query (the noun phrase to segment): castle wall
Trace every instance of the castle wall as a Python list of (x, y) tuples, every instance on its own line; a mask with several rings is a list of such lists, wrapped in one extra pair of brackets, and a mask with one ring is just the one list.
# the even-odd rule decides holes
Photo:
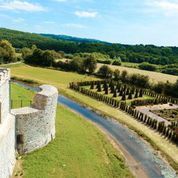
[(14, 116), (11, 115), (6, 122), (5, 120), (3, 124), (4, 125), (0, 125), (0, 178), (9, 178), (12, 174), (16, 160), (15, 157), (15, 120)]
[(10, 72), (8, 69), (0, 69), (0, 99), (1, 107), (0, 111), (1, 109), (0, 123), (2, 124), (4, 120), (5, 120), (9, 117), (8, 116), (10, 109), (10, 105), (9, 107), (10, 102), (8, 101), (10, 101), (9, 90)]
[(34, 98), (33, 102), (32, 107), (27, 107), (19, 109), (16, 109), (12, 110), (13, 115), (15, 115), (16, 121), (16, 129), (17, 143), (17, 147), (18, 151), (22, 154), (30, 152), (42, 147), (48, 144), (51, 140), (55, 138), (55, 121), (57, 102), (58, 96), (58, 92), (56, 88), (51, 86), (45, 85), (44, 85), (39, 88), (41, 88), (41, 92), (37, 93)]
[(0, 178), (10, 178), (8, 177), (12, 174), (15, 163), (15, 118), (14, 116), (10, 114), (10, 110), (9, 105), (10, 104), (9, 100), (10, 96), (9, 95), (9, 86), (10, 74), (9, 70), (5, 69), (0, 69)]

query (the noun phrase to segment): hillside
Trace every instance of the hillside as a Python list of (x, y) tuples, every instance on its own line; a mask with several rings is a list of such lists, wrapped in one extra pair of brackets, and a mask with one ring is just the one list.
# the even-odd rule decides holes
[[(34, 34), (30, 33), (0, 28), (0, 39), (4, 39), (8, 40), (12, 43), (15, 48), (30, 47), (34, 44), (38, 47), (42, 49), (52, 49), (58, 51), (65, 51), (63, 52), (68, 53), (91, 52), (98, 52), (108, 54), (111, 58), (120, 57), (123, 62), (132, 62), (136, 63), (147, 62), (154, 64), (160, 64), (162, 65), (178, 63), (178, 47), (159, 47), (152, 45), (129, 45), (117, 44), (103, 43), (96, 40), (96, 42), (92, 40), (78, 38), (65, 36), (45, 35)], [(87, 40), (87, 43), (83, 42)]]
[(106, 42), (94, 39), (82, 38), (76, 37), (65, 35), (61, 35), (47, 34), (39, 34), (42, 36), (54, 39), (66, 41), (70, 41), (78, 43), (103, 43), (108, 44), (110, 43)]

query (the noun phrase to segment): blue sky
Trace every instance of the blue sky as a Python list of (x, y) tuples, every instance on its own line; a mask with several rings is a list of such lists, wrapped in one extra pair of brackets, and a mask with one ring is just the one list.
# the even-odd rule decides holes
[(44, 33), (65, 34), (79, 37), (92, 38), (113, 42), (128, 44), (149, 44), (178, 46), (178, 0), (0, 0), (0, 27), (4, 27), (14, 29), (31, 32)]

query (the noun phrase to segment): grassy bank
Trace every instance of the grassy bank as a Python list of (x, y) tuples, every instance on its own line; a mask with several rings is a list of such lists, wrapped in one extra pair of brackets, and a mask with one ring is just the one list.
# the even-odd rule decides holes
[(120, 122), (127, 125), (130, 128), (134, 130), (142, 136), (151, 143), (154, 148), (160, 150), (167, 159), (176, 170), (178, 170), (178, 151), (177, 146), (171, 143), (160, 135), (146, 126), (141, 123), (140, 123), (133, 118), (126, 114), (121, 111), (111, 107), (101, 102), (99, 102), (89, 97), (82, 95), (71, 90), (67, 88), (68, 82), (74, 81), (87, 80), (95, 79), (92, 77), (88, 77), (80, 75), (75, 73), (71, 73), (40, 68), (38, 67), (33, 67), (25, 65), (21, 65), (21, 66), (11, 68), (12, 72), (12, 75), (24, 79), (31, 79), (41, 83), (48, 83), (54, 85), (58, 88), (60, 93), (62, 93), (75, 100), (85, 105), (89, 106), (95, 110), (99, 110), (102, 113), (116, 119)]
[[(115, 177), (122, 178), (133, 177), (125, 165), (122, 157), (112, 146), (102, 133), (90, 123), (84, 119), (62, 106), (58, 106), (57, 110), (56, 127), (56, 139), (44, 148), (27, 155), (22, 158), (23, 174), (25, 178), (52, 178), (50, 177), (58, 178), (91, 177), (104, 177), (102, 178)], [(30, 99), (33, 97), (34, 93), (19, 86), (15, 84), (12, 84), (12, 99), (23, 99)]]

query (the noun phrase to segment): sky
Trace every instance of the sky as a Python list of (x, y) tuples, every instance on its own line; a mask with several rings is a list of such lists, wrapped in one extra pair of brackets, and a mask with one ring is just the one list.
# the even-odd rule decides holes
[(130, 44), (152, 44), (162, 46), (178, 46), (178, 0), (0, 0), (0, 27), (14, 29), (29, 32), (39, 33), (62, 34), (80, 37), (97, 39), (115, 43)]

